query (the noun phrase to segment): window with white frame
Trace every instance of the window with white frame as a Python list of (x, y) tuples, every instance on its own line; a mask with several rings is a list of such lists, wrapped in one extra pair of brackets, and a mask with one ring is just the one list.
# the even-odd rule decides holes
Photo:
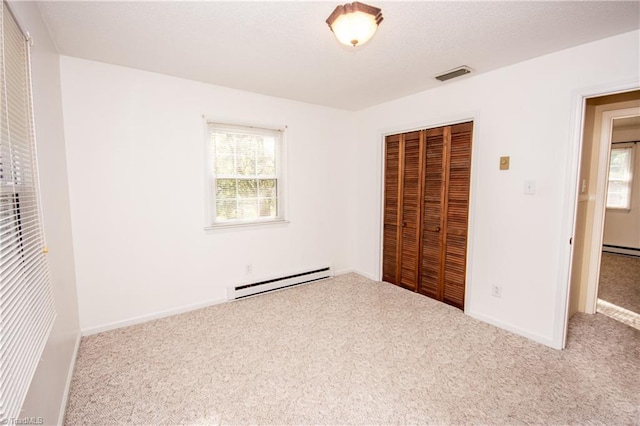
[(614, 209), (629, 210), (631, 206), (631, 191), (633, 176), (633, 164), (635, 149), (635, 144), (616, 144), (611, 150), (606, 207), (609, 209)]
[(0, 353), (0, 424), (13, 424), (17, 421), (21, 408), (49, 335), (55, 316), (39, 202), (38, 179), (31, 95), (29, 52), (29, 41), (15, 20), (6, 2), (3, 2), (0, 14), (0, 250)]
[(285, 220), (284, 161), (284, 136), (282, 131), (261, 128), (209, 123), (209, 148), (210, 156), (207, 167), (210, 172), (209, 186), (210, 204), (209, 226), (241, 225), (281, 221)]

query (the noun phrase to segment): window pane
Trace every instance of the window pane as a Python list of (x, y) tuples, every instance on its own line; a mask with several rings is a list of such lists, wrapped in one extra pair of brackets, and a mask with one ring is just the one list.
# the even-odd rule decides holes
[(258, 194), (257, 186), (258, 184), (256, 179), (238, 179), (237, 183), (238, 191), (238, 198), (257, 198)]
[(634, 151), (632, 147), (624, 147), (622, 148), (614, 148), (611, 150), (608, 187), (607, 192), (607, 199), (606, 204), (607, 208), (615, 208), (626, 209), (630, 208), (630, 201), (631, 191), (630, 193), (632, 175), (631, 171), (632, 157)]
[(260, 142), (258, 149), (258, 174), (263, 175), (275, 175), (276, 169), (276, 160), (275, 139), (272, 137), (264, 137)]
[(277, 217), (276, 198), (271, 198), (269, 199), (260, 199), (260, 217)]
[(275, 158), (275, 138), (271, 137), (263, 137), (260, 142), (259, 147), (259, 155), (267, 157)]
[(610, 181), (608, 186), (607, 201), (607, 208), (622, 208), (624, 209), (629, 208), (629, 184), (626, 182), (614, 181)]
[(235, 199), (231, 200), (216, 200), (216, 220), (220, 221), (229, 220), (234, 220), (238, 218), (237, 211), (237, 204)]
[(275, 158), (269, 157), (258, 157), (257, 162), (257, 174), (262, 176), (267, 175), (275, 175), (276, 171), (275, 164)]
[(259, 141), (259, 137), (251, 135), (236, 135), (236, 173), (240, 175), (256, 175), (256, 158), (257, 144)]
[(269, 198), (276, 197), (277, 193), (276, 190), (277, 188), (276, 179), (263, 179), (259, 181), (259, 194), (261, 198)]
[(238, 202), (238, 219), (256, 219), (258, 216), (258, 202), (257, 197), (253, 199), (240, 199)]
[(612, 149), (611, 153), (611, 157), (609, 179), (615, 179), (619, 180), (626, 179), (629, 172), (630, 158), (631, 148), (624, 148), (622, 149)]
[(236, 179), (216, 179), (216, 199), (235, 199), (237, 196), (237, 190)]
[(233, 175), (235, 170), (234, 163), (234, 157), (226, 155), (221, 155), (216, 157), (215, 168), (216, 174), (221, 175)]
[(215, 133), (214, 138), (215, 150), (216, 156), (222, 155), (233, 156), (235, 143), (232, 135), (225, 133)]

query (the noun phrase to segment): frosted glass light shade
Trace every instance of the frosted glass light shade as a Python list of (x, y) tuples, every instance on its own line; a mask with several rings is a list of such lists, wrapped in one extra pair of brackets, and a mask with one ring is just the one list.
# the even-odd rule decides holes
[(326, 21), (329, 26), (340, 43), (345, 45), (354, 47), (366, 43), (375, 33), (379, 24), (382, 20), (381, 9), (358, 2), (353, 3), (340, 6), (337, 7)]

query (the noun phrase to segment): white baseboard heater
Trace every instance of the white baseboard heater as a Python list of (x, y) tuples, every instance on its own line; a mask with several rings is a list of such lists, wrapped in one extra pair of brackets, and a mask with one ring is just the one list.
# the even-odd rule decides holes
[(603, 244), (603, 249), (601, 251), (611, 253), (622, 254), (636, 257), (640, 257), (640, 248), (631, 247), (627, 247), (614, 245)]
[(254, 283), (240, 285), (228, 289), (228, 300), (235, 300), (268, 292), (329, 278), (332, 276), (331, 267), (325, 267), (282, 277), (271, 279)]

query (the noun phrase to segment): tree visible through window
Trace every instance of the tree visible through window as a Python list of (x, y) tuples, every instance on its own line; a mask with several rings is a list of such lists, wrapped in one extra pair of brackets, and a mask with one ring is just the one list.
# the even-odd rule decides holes
[(608, 184), (607, 197), (607, 208), (612, 209), (630, 209), (634, 146), (635, 145), (627, 145), (625, 146), (612, 148), (611, 152)]
[(214, 213), (212, 219), (213, 224), (261, 222), (282, 219), (282, 182), (281, 169), (282, 132), (281, 131), (210, 124), (213, 177), (213, 206)]

